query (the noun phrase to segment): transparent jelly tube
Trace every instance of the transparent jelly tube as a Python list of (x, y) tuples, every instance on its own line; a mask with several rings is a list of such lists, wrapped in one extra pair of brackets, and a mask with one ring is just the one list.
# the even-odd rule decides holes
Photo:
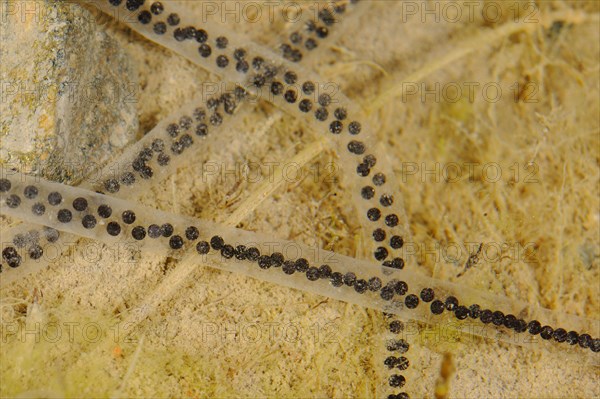
[[(74, 249), (80, 239), (77, 235), (67, 233), (38, 223), (30, 222), (26, 222), (17, 226), (10, 230), (10, 234), (1, 233), (1, 249), (11, 248), (15, 248), (19, 255), (21, 261), (19, 266), (16, 268), (9, 267), (4, 257), (2, 260), (0, 274), (0, 287), (4, 287), (23, 278), (28, 275), (42, 269), (51, 263), (62, 258), (67, 251)], [(5, 240), (5, 235), (10, 238)]]
[[(456, 297), (459, 303), (469, 306), (475, 303), (484, 309), (511, 314), (525, 322), (537, 320), (552, 327), (598, 336), (600, 325), (598, 321), (555, 312), (443, 281), (425, 277), (416, 272), (376, 266), (370, 263), (268, 236), (222, 226), (211, 222), (162, 212), (124, 200), (103, 195), (86, 190), (39, 179), (0, 179), (0, 212), (33, 223), (41, 224), (60, 231), (101, 241), (109, 245), (126, 245), (134, 251), (154, 252), (180, 259), (185, 254), (213, 267), (352, 303), (434, 325), (449, 332), (455, 331), (524, 346), (533, 345), (580, 357), (584, 361), (597, 362), (599, 356), (590, 349), (544, 339), (524, 332), (519, 333), (507, 328), (469, 318), (459, 320), (453, 311), (433, 316), (429, 303), (420, 302), (414, 307), (409, 305), (408, 296), (420, 293), (423, 288), (432, 288), (436, 298), (443, 300), (450, 296)], [(3, 268), (18, 267), (22, 251), (35, 252), (38, 258), (43, 257), (45, 243), (35, 240), (20, 248), (9, 246), (2, 248)], [(52, 193), (59, 193), (63, 200), (57, 205), (51, 205)], [(353, 276), (352, 283), (336, 284), (342, 276)], [(598, 350), (598, 340), (590, 341)]]
[[(126, 150), (124, 154), (116, 161), (110, 162), (95, 175), (86, 180), (80, 187), (97, 191), (106, 192), (116, 197), (123, 198), (137, 197), (168, 177), (174, 174), (178, 167), (196, 161), (200, 171), (205, 158), (199, 154), (226, 145), (236, 136), (236, 129), (248, 114), (248, 110), (243, 108), (244, 103), (238, 99), (235, 104), (236, 110), (233, 114), (221, 113), (218, 124), (213, 124), (209, 121), (211, 114), (206, 109), (206, 100), (186, 104), (179, 111), (158, 123), (147, 135)], [(170, 134), (175, 128), (179, 131), (174, 138)], [(200, 118), (194, 116), (202, 113), (207, 116)]]
[[(343, 166), (356, 165), (345, 168), (346, 185), (350, 188), (360, 216), (359, 221), (366, 232), (381, 228), (387, 232), (387, 241), (372, 245), (380, 247), (386, 255), (401, 247), (401, 241), (409, 241), (410, 233), (402, 201), (398, 194), (398, 185), (385, 153), (375, 146), (376, 141), (371, 129), (365, 124), (364, 114), (347, 98), (341, 93), (338, 84), (324, 80), (293, 63), (283, 59), (276, 54), (243, 38), (238, 37), (212, 21), (203, 21), (201, 27), (189, 29), (194, 26), (177, 4), (169, 4), (170, 12), (178, 16), (177, 26), (171, 26), (168, 22), (166, 13), (147, 19), (149, 12), (146, 5), (129, 11), (124, 3), (114, 8), (108, 1), (95, 1), (97, 7), (146, 37), (180, 54), (191, 61), (231, 82), (238, 84), (250, 93), (252, 98), (270, 102), (306, 123), (312, 130), (328, 132)], [(385, 255), (377, 259), (391, 261), (392, 257)], [(400, 261), (399, 267), (403, 266), (405, 260), (393, 259)], [(394, 246), (391, 241), (392, 237), (396, 238)]]

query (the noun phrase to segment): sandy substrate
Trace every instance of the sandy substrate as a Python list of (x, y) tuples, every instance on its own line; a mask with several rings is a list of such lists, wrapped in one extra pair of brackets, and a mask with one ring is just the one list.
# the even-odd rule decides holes
[[(493, 24), (480, 16), (455, 23), (413, 17), (403, 21), (406, 10), (400, 1), (373, 1), (313, 67), (326, 79), (339, 83), (346, 95), (373, 113), (369, 121), (391, 154), (417, 249), (418, 264), (409, 265), (431, 275), (563, 312), (599, 319), (600, 279), (599, 194), (600, 46), (597, 2), (543, 2), (533, 11), (540, 22), (489, 41), (477, 40), (492, 29), (512, 23), (511, 6), (523, 7), (528, 3), (503, 2), (504, 17)], [(385, 383), (390, 374), (383, 365), (387, 322), (379, 312), (213, 270), (202, 265), (136, 327), (122, 322), (144, 309), (145, 300), (179, 265), (170, 259), (144, 257), (132, 262), (105, 251), (93, 259), (76, 249), (71, 259), (62, 260), (2, 291), (2, 331), (17, 325), (20, 331), (35, 331), (36, 323), (47, 330), (38, 343), (33, 332), (20, 339), (2, 339), (0, 367), (0, 394), (4, 397), (384, 397), (391, 392)], [(598, 368), (572, 357), (562, 358), (528, 346), (520, 347), (491, 341), (432, 339), (424, 327), (410, 330), (406, 391), (415, 397), (434, 397), (443, 357), (451, 357), (455, 370), (447, 382), (447, 398), (588, 398), (600, 396)], [(332, 173), (308, 174), (279, 189), (239, 223), (241, 227), (358, 257), (365, 257), (364, 244), (371, 232), (361, 232), (338, 167)], [(203, 89), (203, 82), (217, 80), (187, 61), (115, 23), (105, 21), (107, 31), (126, 49), (138, 73), (140, 136)], [(189, 164), (143, 198), (145, 204), (169, 211), (221, 221), (249, 197), (257, 184), (227, 176), (202, 177), (192, 159)], [(270, 106), (258, 104), (238, 130), (239, 140), (226, 149), (213, 149), (216, 163), (230, 168), (247, 160), (264, 163), (287, 160), (321, 137)], [(272, 43), (284, 26), (263, 21), (251, 27), (229, 24), (260, 43)], [(329, 164), (338, 165), (334, 152), (325, 149), (304, 171), (326, 170)], [(469, 255), (481, 245), (480, 261), (460, 276)], [(443, 58), (473, 45), (473, 51), (445, 64)], [(400, 88), (392, 98), (382, 97), (391, 88)], [(189, 9), (200, 12), (198, 2), (188, 2)], [(562, 16), (554, 23), (548, 23), (558, 11)], [(455, 101), (456, 88), (463, 96)]]

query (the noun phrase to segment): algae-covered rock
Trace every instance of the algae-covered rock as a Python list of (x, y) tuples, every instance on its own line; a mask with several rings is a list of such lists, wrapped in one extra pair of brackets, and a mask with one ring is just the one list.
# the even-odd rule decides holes
[(113, 39), (106, 36), (98, 18), (76, 4), (59, 1), (2, 1), (0, 33), (0, 167), (16, 168), (21, 171), (38, 173), (47, 178), (63, 182), (75, 182), (123, 148), (135, 135), (138, 126), (136, 108), (136, 76), (125, 54)]

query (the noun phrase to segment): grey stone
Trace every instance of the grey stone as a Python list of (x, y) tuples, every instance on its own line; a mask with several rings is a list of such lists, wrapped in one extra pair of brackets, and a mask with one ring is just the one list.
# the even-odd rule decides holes
[(39, 174), (46, 178), (62, 182), (74, 183), (118, 153), (135, 137), (138, 128), (137, 111), (137, 76), (130, 64), (125, 52), (103, 30), (102, 21), (77, 4), (59, 1), (2, 1), (0, 38), (0, 167)]

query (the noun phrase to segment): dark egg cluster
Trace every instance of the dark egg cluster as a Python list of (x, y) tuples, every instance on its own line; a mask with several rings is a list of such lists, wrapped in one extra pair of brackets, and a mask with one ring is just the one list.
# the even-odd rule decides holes
[[(391, 373), (388, 379), (388, 385), (392, 388), (401, 388), (405, 386), (406, 382), (405, 377), (401, 374), (399, 372), (407, 370), (410, 364), (409, 359), (405, 355), (411, 346), (404, 339), (396, 338), (396, 335), (401, 334), (404, 330), (404, 325), (401, 321), (391, 319), (392, 315), (386, 314), (388, 321), (391, 320), (388, 325), (388, 330), (395, 337), (386, 341), (386, 350), (392, 353), (384, 359), (383, 363), (387, 370)], [(405, 392), (389, 394), (388, 399), (409, 398), (409, 395)]]
[(240, 102), (248, 94), (239, 86), (229, 92), (209, 98), (205, 103), (201, 104), (188, 115), (181, 115), (178, 120), (167, 125), (160, 136), (145, 146), (141, 147), (130, 165), (126, 166), (119, 176), (104, 179), (96, 189), (100, 192), (105, 192), (113, 194), (117, 193), (124, 187), (132, 188), (138, 180), (150, 180), (158, 169), (167, 167), (171, 163), (172, 157), (180, 156), (195, 144), (208, 135), (210, 131), (220, 126), (226, 117), (234, 114)]
[(282, 57), (292, 62), (298, 62), (302, 60), (303, 56), (306, 52), (310, 52), (317, 48), (324, 39), (330, 36), (331, 31), (339, 21), (340, 17), (347, 13), (349, 8), (358, 3), (358, 0), (351, 0), (350, 2), (346, 1), (337, 1), (331, 2), (322, 7), (317, 13), (317, 18), (309, 20), (305, 23), (303, 30), (296, 30), (289, 35), (288, 41), (280, 46), (280, 50)]
[[(117, 7), (124, 3), (127, 10), (132, 12), (139, 11), (137, 18), (140, 23), (146, 25), (151, 25), (154, 33), (158, 35), (164, 35), (171, 31), (176, 41), (193, 40), (200, 43), (199, 50), (200, 55), (206, 58), (210, 56), (215, 48), (220, 49), (225, 49), (228, 43), (226, 37), (217, 37), (214, 43), (209, 43), (209, 35), (205, 30), (191, 26), (180, 27), (181, 19), (176, 13), (169, 13), (165, 11), (165, 5), (160, 2), (153, 2), (148, 9), (141, 10), (145, 2), (144, 0), (108, 0), (111, 5)], [(304, 30), (297, 30), (290, 34), (289, 39), (279, 47), (282, 57), (292, 62), (298, 62), (302, 60), (305, 52), (309, 52), (317, 48), (322, 40), (328, 37), (338, 21), (339, 17), (346, 13), (350, 7), (360, 0), (338, 0), (322, 6), (317, 14), (317, 18), (308, 20), (304, 25)], [(220, 54), (217, 58), (217, 66), (225, 68), (229, 63), (229, 57)], [(237, 59), (236, 69), (248, 68), (248, 63)]]

